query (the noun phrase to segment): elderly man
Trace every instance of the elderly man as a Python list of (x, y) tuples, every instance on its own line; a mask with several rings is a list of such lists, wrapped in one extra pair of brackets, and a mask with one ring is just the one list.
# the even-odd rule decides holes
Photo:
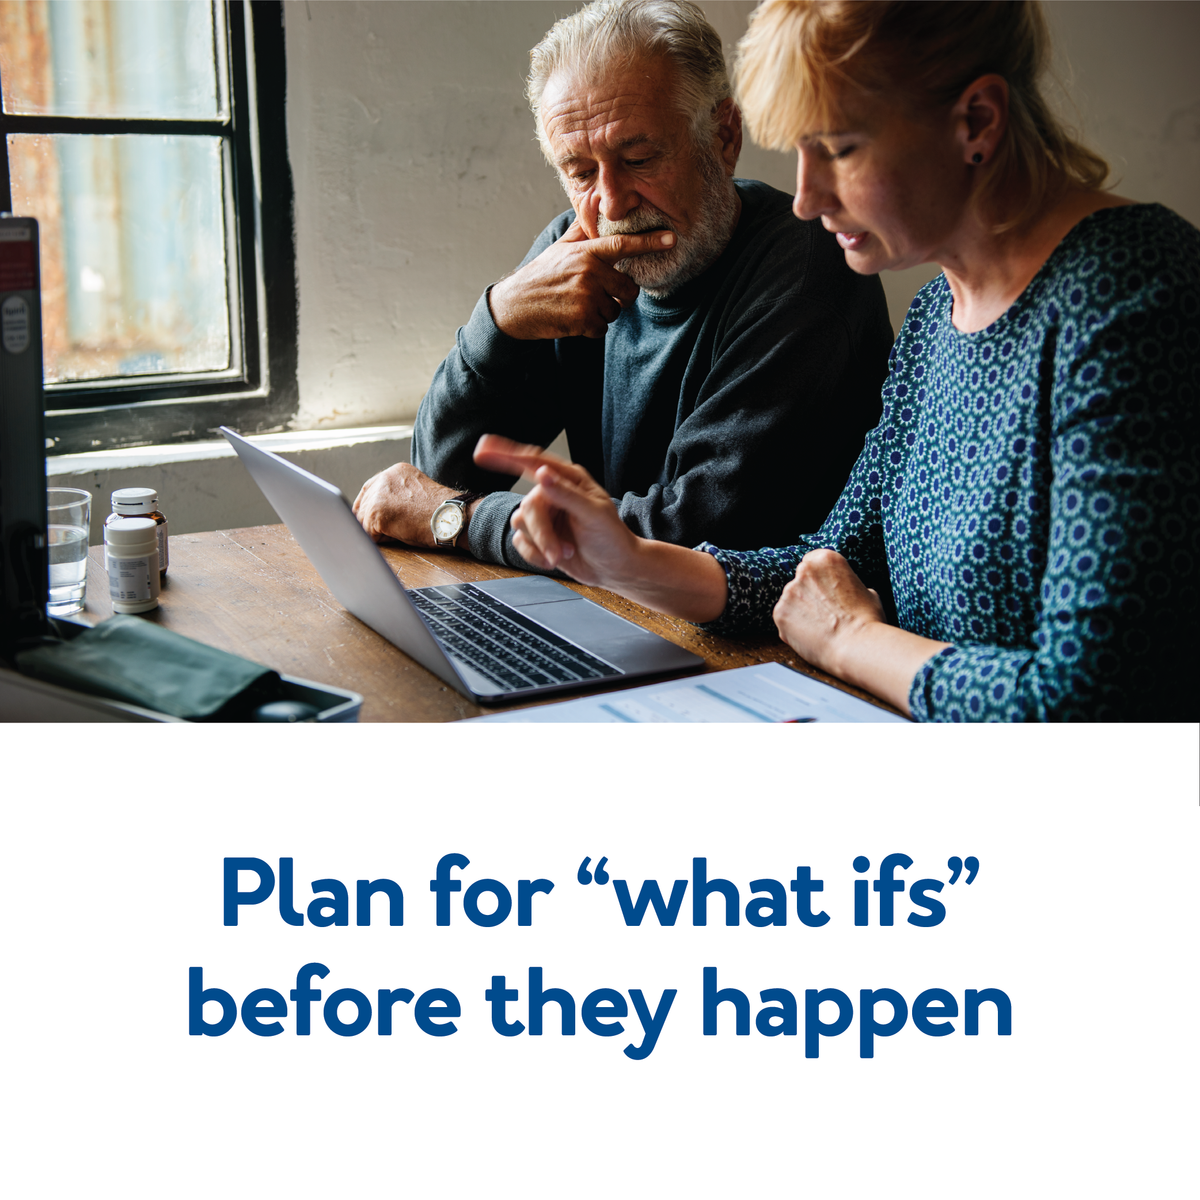
[(880, 281), (851, 273), (832, 234), (791, 214), (791, 197), (759, 182), (732, 179), (742, 143), (740, 112), (732, 100), (719, 38), (696, 5), (680, 0), (599, 0), (557, 23), (532, 53), (528, 91), (543, 152), (560, 176), (572, 207), (540, 234), (522, 264), (483, 295), (421, 404), (413, 441), (413, 464), (397, 464), (364, 483), (354, 509), (372, 537), (428, 546), (464, 546), (478, 559), (528, 568), (513, 547), (509, 518), (519, 502), (510, 477), (488, 473), (471, 461), (476, 440), (485, 431), (544, 446), (566, 429), (571, 455), (605, 485), (625, 521), (638, 535), (690, 545), (706, 539), (742, 549), (784, 543), (799, 529), (817, 526), (828, 512), (880, 411), (879, 395), (892, 338)]

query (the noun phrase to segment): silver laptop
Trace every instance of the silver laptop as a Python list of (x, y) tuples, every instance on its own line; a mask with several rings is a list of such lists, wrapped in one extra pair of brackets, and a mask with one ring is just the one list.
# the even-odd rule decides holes
[(338, 600), (356, 617), (458, 691), (479, 703), (488, 704), (654, 675), (696, 670), (705, 660), (587, 600), (556, 581), (537, 575), (407, 590), (397, 578), (338, 488), (221, 426), (245, 466)]

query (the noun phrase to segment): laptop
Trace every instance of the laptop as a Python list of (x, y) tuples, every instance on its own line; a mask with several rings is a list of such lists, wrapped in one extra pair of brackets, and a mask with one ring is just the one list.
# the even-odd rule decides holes
[(305, 552), (333, 594), (349, 612), (458, 691), (478, 703), (491, 704), (650, 676), (697, 670), (705, 660), (612, 613), (552, 579), (537, 575), (408, 590), (401, 584), (337, 487), (257, 446), (226, 427), (220, 428), (265, 496)]

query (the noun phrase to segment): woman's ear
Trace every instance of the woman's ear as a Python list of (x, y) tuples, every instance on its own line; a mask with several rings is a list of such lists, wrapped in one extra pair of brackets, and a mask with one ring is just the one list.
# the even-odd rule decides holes
[(971, 165), (982, 165), (992, 158), (1007, 128), (1008, 121), (1009, 91), (1007, 81), (1000, 75), (990, 74), (979, 77), (964, 89), (954, 107), (955, 133), (965, 162)]

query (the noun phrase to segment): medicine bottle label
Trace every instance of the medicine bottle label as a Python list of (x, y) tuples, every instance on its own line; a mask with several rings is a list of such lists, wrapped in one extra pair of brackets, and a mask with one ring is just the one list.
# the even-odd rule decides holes
[[(110, 555), (108, 559), (110, 594), (112, 601), (130, 602), (147, 601), (155, 597), (157, 590), (152, 591), (151, 574), (151, 556), (132, 558), (118, 558)], [(156, 572), (157, 563), (153, 565)]]

